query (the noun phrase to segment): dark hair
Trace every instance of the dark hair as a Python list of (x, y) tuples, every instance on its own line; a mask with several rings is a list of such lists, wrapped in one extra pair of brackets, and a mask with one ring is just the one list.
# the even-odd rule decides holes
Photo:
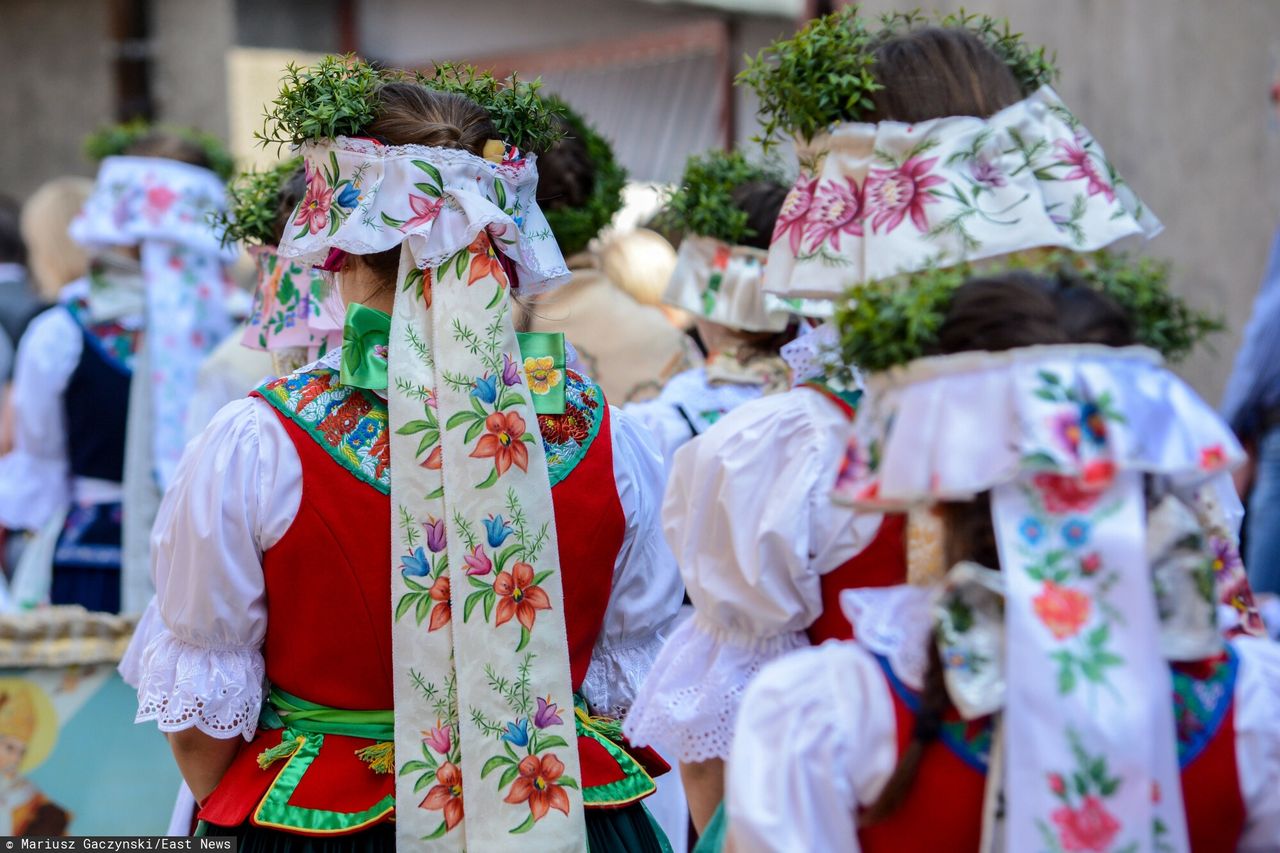
[[(498, 136), (488, 111), (463, 95), (436, 91), (410, 82), (389, 82), (379, 87), (377, 116), (364, 132), (369, 136), (387, 145), (419, 145), (464, 150), (482, 157), (486, 142)], [(379, 277), (393, 287), (398, 268), (400, 252), (398, 247), (380, 253), (358, 256)]]
[(743, 245), (767, 251), (771, 241), (777, 217), (788, 192), (788, 187), (778, 182), (769, 180), (755, 180), (736, 187), (731, 194), (733, 205), (748, 215), (747, 224), (751, 235), (741, 241)]
[(196, 142), (177, 133), (162, 129), (152, 129), (131, 143), (124, 149), (123, 154), (131, 156), (165, 158), (212, 170), (214, 165), (206, 149)]
[(277, 192), (276, 217), (272, 226), (277, 246), (282, 241), (296, 207), (302, 200), (306, 192), (306, 175), (304, 166), (300, 166), (281, 183)]
[(965, 115), (985, 118), (1023, 99), (1023, 94), (1016, 78), (1005, 62), (978, 37), (967, 30), (926, 26), (890, 37), (875, 49), (873, 73), (883, 87), (872, 94), (873, 110), (863, 118), (866, 122), (895, 121), (911, 123), (948, 116)]
[[(1132, 326), (1126, 314), (1109, 298), (1068, 275), (1050, 277), (1014, 270), (995, 276), (970, 280), (956, 290), (939, 333), (934, 355), (978, 350), (997, 351), (1042, 344), (1089, 343), (1122, 346), (1134, 343)], [(928, 643), (928, 663), (922, 687), (921, 701), (910, 740), (879, 797), (859, 818), (865, 826), (886, 818), (902, 804), (914, 780), (926, 748), (938, 737), (943, 715), (949, 705), (936, 638), (931, 634)], [(989, 493), (982, 493), (970, 501), (940, 503), (944, 532), (944, 558), (948, 566), (967, 560), (991, 567), (999, 567), (999, 557), (991, 515)]]
[(7, 196), (0, 196), (0, 263), (12, 263), (25, 264), (27, 256), (25, 243), (22, 236), (20, 224), (21, 216), (21, 208), (13, 199)]
[(596, 169), (584, 140), (574, 133), (573, 128), (563, 118), (556, 116), (553, 121), (556, 131), (562, 135), (558, 142), (538, 158), (537, 200), (539, 207), (545, 211), (563, 208), (578, 208), (585, 205), (593, 192), (596, 178)]

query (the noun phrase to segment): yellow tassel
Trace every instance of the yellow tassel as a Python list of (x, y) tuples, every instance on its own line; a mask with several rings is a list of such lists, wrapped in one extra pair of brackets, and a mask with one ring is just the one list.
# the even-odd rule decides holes
[(373, 772), (381, 774), (388, 774), (394, 772), (394, 742), (381, 742), (355, 751), (357, 757), (368, 765)]
[(305, 740), (301, 735), (293, 739), (282, 741), (279, 745), (262, 751), (257, 758), (259, 768), (265, 770), (278, 760), (286, 758), (294, 754)]

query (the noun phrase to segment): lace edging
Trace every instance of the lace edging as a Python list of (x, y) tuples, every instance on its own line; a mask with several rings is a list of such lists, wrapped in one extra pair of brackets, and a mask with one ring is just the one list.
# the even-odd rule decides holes
[(650, 672), (664, 645), (662, 637), (656, 634), (639, 643), (618, 648), (598, 647), (593, 653), (580, 690), (594, 713), (617, 719), (625, 717), (644, 681)]
[(155, 721), (162, 731), (173, 732), (194, 728), (212, 737), (225, 739), (241, 735), (247, 740), (253, 739), (262, 702), (266, 668), (259, 649), (208, 649), (184, 642), (168, 631), (158, 631), (143, 654), (138, 687), (139, 707), (134, 722)]

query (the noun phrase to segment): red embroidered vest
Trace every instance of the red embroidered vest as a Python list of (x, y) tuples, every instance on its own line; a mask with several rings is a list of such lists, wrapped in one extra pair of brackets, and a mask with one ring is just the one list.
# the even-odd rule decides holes
[[(1238, 780), (1233, 712), (1233, 696), (1237, 662), (1233, 652), (1215, 660), (1173, 666), (1175, 719), (1177, 723), (1184, 803), (1192, 853), (1217, 853), (1236, 849), (1247, 818)], [(863, 853), (931, 853), (935, 851), (975, 851), (979, 849), (986, 778), (986, 756), (990, 742), (990, 719), (965, 723), (953, 710), (946, 713), (941, 736), (926, 747), (916, 775), (903, 803), (888, 818), (859, 830), (858, 839)], [(893, 698), (899, 756), (909, 743), (919, 696), (900, 683), (882, 660)]]
[[(390, 501), (387, 492), (385, 405), (360, 392), (338, 386), (331, 370), (282, 378), (254, 393), (272, 403), (300, 458), (303, 494), (297, 516), (283, 538), (263, 555), (268, 625), (264, 651), (268, 680), (276, 687), (308, 701), (340, 709), (373, 710), (392, 708), (391, 603)], [(538, 416), (551, 467), (573, 687), (577, 691), (586, 673), (609, 599), (615, 562), (624, 539), (625, 521), (615, 482), (608, 406), (597, 386), (569, 371), (575, 390), (565, 416)], [(281, 730), (260, 730), (254, 740), (243, 745), (221, 783), (201, 809), (200, 818), (221, 827), (245, 822), (305, 834), (322, 835), (354, 832), (392, 817), (393, 809), (378, 806), (394, 793), (394, 776), (373, 772), (355, 753), (371, 741), (326, 733), (319, 753), (298, 780), (286, 779), (287, 760), (259, 768), (258, 756), (281, 742)], [(584, 787), (624, 788), (626, 755), (616, 756), (594, 739), (579, 735)], [(295, 784), (287, 806), (313, 812), (285, 824), (273, 823), (260, 807), (276, 784)], [(278, 403), (287, 397), (299, 412), (318, 399), (325, 416), (305, 420)], [(655, 774), (665, 769), (659, 758), (639, 755)]]
[[(847, 561), (821, 577), (820, 584), (824, 612), (806, 629), (811, 643), (817, 645), (829, 639), (852, 639), (853, 631), (839, 604), (840, 592), (850, 588), (895, 586), (907, 581), (906, 548), (906, 515), (888, 514), (884, 518), (872, 542), (864, 549)], [(854, 417), (856, 399), (852, 400), (820, 383), (810, 381), (805, 386), (821, 394), (840, 409), (850, 421)]]

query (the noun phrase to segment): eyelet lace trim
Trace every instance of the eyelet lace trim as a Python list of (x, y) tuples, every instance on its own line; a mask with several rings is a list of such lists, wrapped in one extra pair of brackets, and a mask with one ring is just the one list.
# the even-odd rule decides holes
[(639, 644), (616, 648), (598, 648), (593, 652), (587, 672), (579, 689), (595, 714), (618, 719), (625, 717), (643, 683), (661, 652), (664, 644), (662, 637), (656, 634)]
[(654, 746), (686, 763), (728, 758), (738, 711), (744, 692), (756, 673), (768, 663), (793, 650), (810, 645), (802, 631), (749, 641), (730, 639), (696, 615), (673, 631), (636, 698), (624, 724), (624, 732), (634, 745)]
[(183, 642), (166, 630), (156, 634), (144, 653), (140, 682), (138, 687), (139, 709), (134, 722), (156, 721), (162, 731), (171, 732), (194, 728), (213, 737), (224, 739), (241, 735), (248, 741), (254, 736), (263, 697), (265, 666), (259, 649), (210, 649)]

